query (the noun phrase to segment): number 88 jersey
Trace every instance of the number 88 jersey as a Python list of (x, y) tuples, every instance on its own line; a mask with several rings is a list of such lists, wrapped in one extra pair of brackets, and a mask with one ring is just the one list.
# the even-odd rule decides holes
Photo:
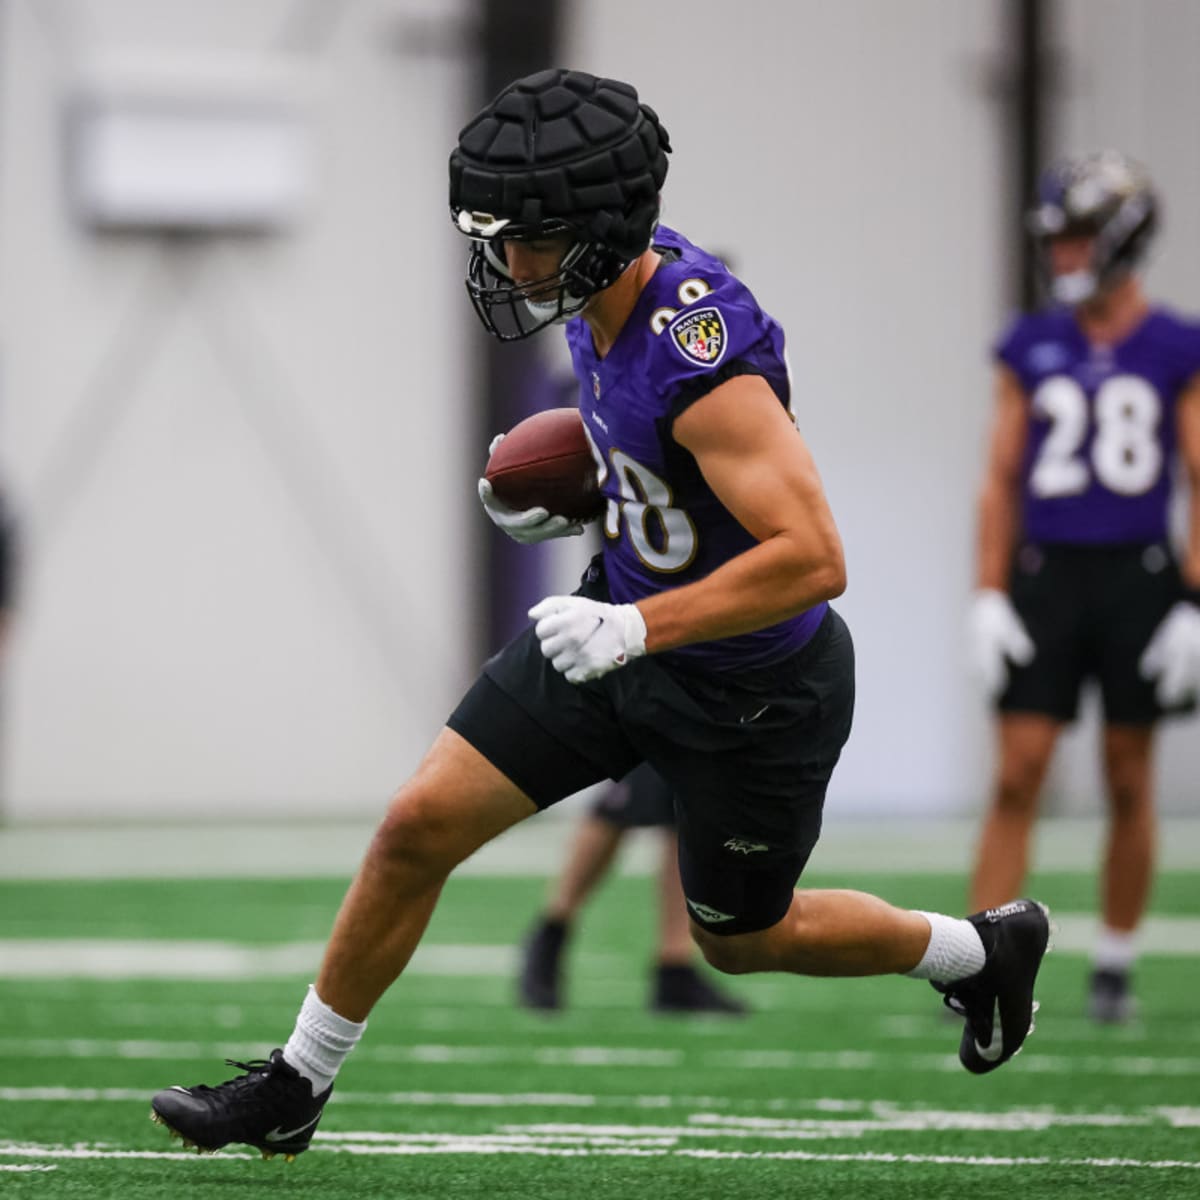
[[(737, 374), (761, 375), (785, 408), (790, 408), (790, 391), (782, 330), (720, 261), (672, 230), (660, 225), (653, 242), (662, 259), (606, 356), (598, 358), (587, 323), (577, 316), (565, 329), (580, 390), (580, 410), (599, 468), (601, 489), (606, 501), (604, 563), (610, 598), (616, 603), (628, 603), (702, 578), (756, 542), (710, 490), (692, 455), (673, 440), (673, 423), (690, 405)], [(773, 626), (742, 635), (682, 647), (661, 656), (665, 660), (717, 669), (749, 669), (780, 661), (804, 645), (823, 619), (824, 603)]]
[(1163, 541), (1167, 536), (1176, 439), (1177, 398), (1200, 370), (1200, 325), (1183, 321), (1164, 309), (1154, 308), (1133, 332), (1114, 346), (1095, 346), (1087, 340), (1071, 309), (1055, 309), (1019, 318), (996, 345), (996, 358), (1016, 374), (1029, 400), (1029, 433), (1022, 465), (1024, 537), (1034, 542), (1099, 545)]

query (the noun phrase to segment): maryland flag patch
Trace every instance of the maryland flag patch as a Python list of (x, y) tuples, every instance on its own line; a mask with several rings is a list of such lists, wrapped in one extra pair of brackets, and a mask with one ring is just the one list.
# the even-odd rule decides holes
[(685, 359), (706, 366), (714, 366), (720, 361), (726, 348), (727, 334), (724, 321), (718, 309), (713, 306), (683, 312), (670, 323), (668, 331), (673, 343)]

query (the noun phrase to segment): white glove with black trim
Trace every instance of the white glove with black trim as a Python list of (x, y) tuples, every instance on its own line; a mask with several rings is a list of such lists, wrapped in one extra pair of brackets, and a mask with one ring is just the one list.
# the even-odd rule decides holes
[(1139, 661), (1139, 671), (1145, 679), (1156, 679), (1156, 696), (1162, 707), (1171, 708), (1183, 703), (1200, 691), (1200, 608), (1188, 601), (1180, 601), (1174, 605), (1153, 634)]
[(534, 621), (543, 656), (571, 683), (579, 683), (598, 678), (645, 654), (646, 624), (635, 604), (614, 605), (576, 596), (549, 596), (530, 609), (528, 615)]
[[(525, 510), (516, 510), (503, 503), (495, 495), (491, 484), (485, 477), (478, 480), (478, 495), (490, 520), (513, 540), (521, 544), (534, 544), (555, 538), (583, 535), (586, 522), (550, 514), (545, 507), (536, 507)], [(489, 444), (489, 457), (506, 435), (500, 433)]]
[(990, 698), (998, 697), (1007, 685), (1010, 661), (1021, 666), (1029, 665), (1037, 651), (1023, 623), (1013, 607), (1009, 596), (1003, 591), (988, 588), (977, 590), (971, 602), (967, 625), (969, 659), (973, 674), (978, 678)]

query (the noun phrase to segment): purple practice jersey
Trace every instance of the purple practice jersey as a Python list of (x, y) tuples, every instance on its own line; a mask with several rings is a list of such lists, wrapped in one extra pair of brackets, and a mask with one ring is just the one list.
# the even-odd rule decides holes
[[(653, 242), (664, 259), (642, 292), (607, 356), (598, 359), (588, 325), (578, 316), (567, 325), (567, 337), (580, 387), (580, 409), (601, 468), (601, 486), (606, 499), (604, 563), (612, 602), (627, 603), (698, 580), (757, 543), (712, 493), (691, 454), (672, 439), (674, 418), (721, 383), (740, 374), (760, 374), (787, 408), (790, 396), (782, 330), (719, 260), (696, 247), (679, 234), (660, 226)], [(661, 657), (716, 669), (743, 669), (780, 661), (806, 643), (822, 620), (825, 603), (783, 622), (748, 634), (681, 647)]]
[(1169, 504), (1177, 442), (1176, 408), (1179, 395), (1200, 369), (1200, 327), (1156, 307), (1128, 337), (1112, 347), (1089, 344), (1071, 309), (1060, 308), (1018, 318), (996, 347), (996, 358), (1015, 372), (1029, 400), (1029, 436), (1022, 465), (1024, 537), (1036, 542), (1099, 545), (1161, 541), (1167, 537)]

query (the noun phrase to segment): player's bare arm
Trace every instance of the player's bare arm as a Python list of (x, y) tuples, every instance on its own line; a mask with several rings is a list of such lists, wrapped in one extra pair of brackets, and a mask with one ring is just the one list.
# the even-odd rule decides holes
[(842, 593), (847, 583), (842, 545), (813, 458), (780, 401), (760, 376), (744, 375), (728, 380), (688, 408), (674, 423), (674, 439), (692, 453), (713, 493), (760, 544), (732, 559), (701, 581), (638, 602), (647, 626), (646, 650), (653, 652), (764, 628)]
[(1019, 524), (1020, 468), (1028, 434), (1028, 399), (1016, 375), (1008, 367), (998, 367), (994, 387), (995, 402), (986, 467), (979, 498), (978, 545), (978, 588), (1002, 590), (1006, 587), (1009, 567)]
[(1200, 590), (1200, 376), (1196, 376), (1179, 399), (1177, 411), (1178, 441), (1181, 463), (1189, 486), (1189, 510), (1188, 533), (1181, 564), (1181, 572), (1188, 589)]

